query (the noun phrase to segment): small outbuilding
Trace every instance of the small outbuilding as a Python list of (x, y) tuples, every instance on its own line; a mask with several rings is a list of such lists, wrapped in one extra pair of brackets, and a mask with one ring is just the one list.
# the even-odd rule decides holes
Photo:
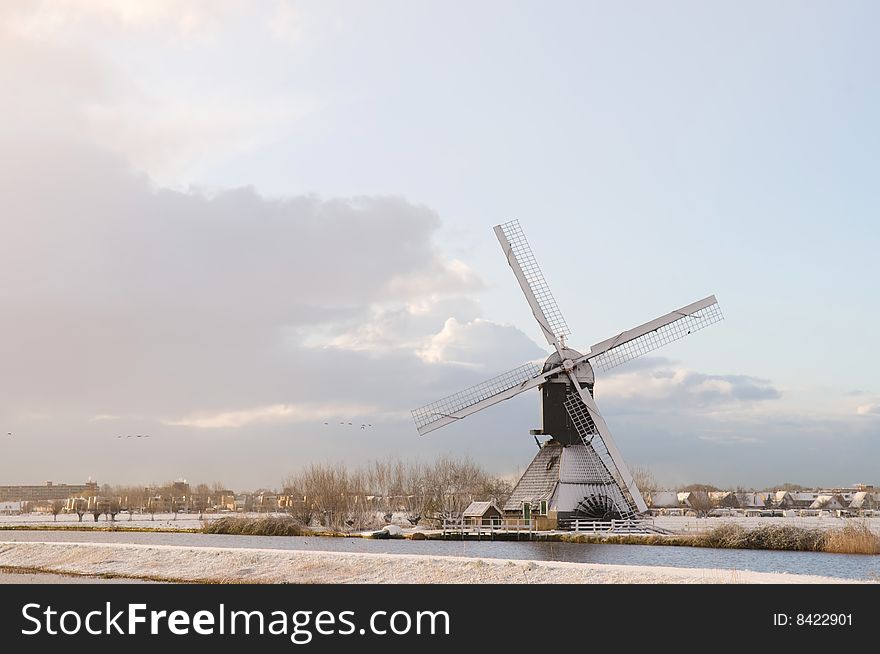
[(493, 502), (487, 501), (474, 501), (464, 511), (462, 516), (464, 525), (499, 526), (502, 521), (502, 512)]

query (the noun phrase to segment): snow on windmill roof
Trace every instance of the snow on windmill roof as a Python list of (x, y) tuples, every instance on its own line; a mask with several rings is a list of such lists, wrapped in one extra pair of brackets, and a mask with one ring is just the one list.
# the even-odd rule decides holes
[(463, 517), (482, 517), (490, 508), (494, 508), (498, 512), (498, 508), (490, 501), (474, 501), (467, 507), (463, 513)]
[(536, 506), (543, 500), (550, 500), (558, 484), (560, 459), (563, 447), (557, 443), (547, 443), (541, 449), (523, 474), (503, 508), (507, 512), (520, 511), (524, 502), (529, 502), (532, 506)]

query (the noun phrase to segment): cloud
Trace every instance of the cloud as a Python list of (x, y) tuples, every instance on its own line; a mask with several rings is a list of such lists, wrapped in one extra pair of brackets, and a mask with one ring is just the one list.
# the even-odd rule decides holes
[(661, 358), (651, 368), (615, 374), (597, 380), (597, 394), (603, 402), (607, 399), (619, 406), (631, 406), (636, 412), (638, 404), (650, 404), (650, 411), (656, 411), (661, 404), (671, 410), (717, 407), (721, 405), (751, 403), (780, 399), (783, 393), (767, 380), (741, 375), (706, 374), (683, 368), (669, 368)]
[(875, 402), (858, 406), (856, 410), (856, 414), (861, 416), (874, 415), (880, 415), (880, 402)]
[[(177, 184), (200, 168), (216, 164), (282, 138), (322, 106), (318, 96), (305, 87), (273, 84), (258, 94), (234, 92), (224, 80), (214, 84), (193, 83), (193, 75), (203, 73), (198, 62), (214, 58), (212, 36), (232, 21), (244, 2), (202, 2), (198, 0), (137, 2), (63, 0), (0, 5), (0, 79), (6, 96), (13, 99), (0, 107), (3, 129), (40, 138), (59, 135), (96, 144), (123, 157), (136, 168), (166, 183)], [(140, 58), (137, 67), (109, 46), (120, 34), (142, 36), (147, 47), (152, 46), (153, 56)]]
[(521, 352), (530, 352), (530, 359), (545, 358), (549, 355), (541, 349), (522, 332), (508, 325), (503, 325), (479, 318), (462, 324), (455, 317), (450, 317), (445, 323), (442, 330), (433, 336), (430, 341), (418, 354), (424, 362), (434, 364), (447, 364), (499, 371), (510, 369), (524, 363)]
[(356, 416), (372, 415), (376, 413), (376, 407), (360, 405), (309, 404), (305, 405), (280, 404), (243, 410), (198, 414), (178, 419), (162, 421), (165, 425), (191, 427), (203, 429), (238, 428), (257, 423), (274, 422), (286, 423), (319, 421), (331, 418), (349, 418)]
[(110, 35), (119, 31), (140, 32), (146, 30), (158, 30), (169, 31), (180, 37), (192, 37), (215, 30), (244, 4), (238, 0), (152, 0), (145, 2), (138, 0), (31, 0), (23, 3), (6, 3), (0, 14), (16, 32), (34, 38), (45, 39), (68, 35), (72, 32), (99, 33)]
[[(0, 134), (4, 158), (0, 159), (0, 277), (14, 281), (0, 290), (5, 317), (0, 360), (17, 375), (0, 376), (0, 413), (16, 432), (23, 407), (52, 414), (53, 420), (28, 427), (28, 438), (15, 442), (17, 460), (38, 462), (17, 467), (18, 480), (94, 475), (108, 481), (123, 451), (115, 436), (122, 430), (148, 429), (157, 442), (174, 441), (174, 468), (167, 475), (212, 476), (226, 469), (225, 480), (243, 485), (270, 483), (304, 461), (335, 455), (361, 461), (387, 451), (423, 457), (470, 441), (463, 432), (429, 440), (416, 439), (408, 410), (544, 353), (516, 328), (485, 321), (477, 297), (483, 283), (467, 266), (444, 255), (433, 239), (441, 221), (434, 211), (398, 197), (322, 198), (314, 195), (269, 199), (246, 187), (209, 193), (161, 188), (116, 155), (71, 140)], [(118, 481), (161, 479), (170, 463), (160, 450), (141, 449)], [(376, 428), (370, 435), (313, 431), (315, 419), (367, 411)], [(205, 459), (198, 431), (226, 430), (223, 450)], [(49, 460), (39, 454), (73, 438), (79, 446)], [(263, 451), (289, 452), (241, 469), (240, 464)], [(499, 465), (512, 466), (512, 454), (501, 457)], [(427, 363), (422, 355), (431, 346), (434, 360)], [(491, 438), (477, 445), (491, 448)]]

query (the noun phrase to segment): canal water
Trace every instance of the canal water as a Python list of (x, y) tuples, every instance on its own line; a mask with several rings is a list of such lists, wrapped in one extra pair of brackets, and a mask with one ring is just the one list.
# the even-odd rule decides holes
[(123, 543), (239, 548), (265, 548), (270, 549), (462, 556), (544, 561), (554, 561), (745, 570), (760, 572), (778, 572), (880, 581), (880, 556), (758, 550), (739, 550), (665, 546), (597, 544), (521, 541), (441, 541), (379, 540), (355, 538), (246, 536), (182, 533), (46, 531), (0, 531), (0, 541), (25, 541)]

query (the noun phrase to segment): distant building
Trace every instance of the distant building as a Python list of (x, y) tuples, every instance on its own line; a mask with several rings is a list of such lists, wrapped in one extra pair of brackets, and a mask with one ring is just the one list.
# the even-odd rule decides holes
[(4, 501), (0, 503), (0, 515), (17, 515), (21, 513), (23, 508), (23, 503), (19, 501)]
[(873, 493), (865, 491), (859, 491), (854, 494), (852, 499), (849, 504), (849, 509), (862, 510), (869, 510), (878, 508), (879, 504), (877, 495)]
[(43, 485), (0, 486), (0, 501), (25, 502), (37, 503), (58, 500), (66, 500), (72, 496), (95, 496), (98, 492), (98, 483), (90, 480), (83, 484), (54, 484), (50, 480)]
[(680, 505), (678, 495), (675, 491), (654, 491), (650, 493), (649, 504), (653, 509), (678, 508)]
[(467, 507), (463, 513), (463, 521), (465, 525), (480, 525), (485, 526), (496, 525), (500, 525), (502, 520), (502, 512), (494, 503), (487, 501), (474, 501)]
[(819, 494), (820, 493), (807, 491), (799, 491), (795, 492), (790, 492), (789, 494), (793, 508), (809, 508), (812, 503), (818, 498)]
[(840, 510), (846, 508), (846, 501), (839, 495), (819, 495), (809, 507), (811, 509), (826, 510), (830, 511), (835, 510)]
[(791, 509), (795, 507), (795, 501), (790, 491), (780, 490), (773, 493), (773, 503), (775, 507), (782, 509)]
[(710, 491), (708, 494), (711, 505), (715, 508), (739, 508), (739, 503), (734, 492), (730, 491)]
[(765, 497), (762, 493), (748, 492), (738, 493), (737, 498), (740, 508), (747, 509), (764, 509), (766, 506)]
[(706, 491), (684, 491), (677, 494), (678, 501), (680, 505), (696, 511), (703, 511), (708, 510), (710, 503), (709, 496)]

